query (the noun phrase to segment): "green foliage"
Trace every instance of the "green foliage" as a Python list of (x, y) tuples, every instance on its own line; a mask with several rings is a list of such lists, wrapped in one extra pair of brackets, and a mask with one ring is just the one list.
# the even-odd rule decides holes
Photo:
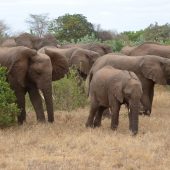
[(121, 40), (107, 40), (109, 41), (104, 41), (103, 43), (108, 45), (112, 48), (113, 52), (118, 52), (123, 48), (124, 44), (125, 43)]
[(77, 43), (101, 43), (101, 40), (96, 38), (95, 34), (93, 32), (91, 35), (87, 35), (77, 40)]
[(87, 21), (86, 17), (81, 14), (77, 14), (69, 15), (71, 14), (66, 14), (62, 16), (60, 16), (56, 19), (52, 20), (49, 25), (49, 29), (48, 27), (50, 33), (54, 34), (56, 38), (62, 42), (62, 41), (66, 41), (71, 42), (72, 39), (77, 42), (78, 39), (87, 35), (91, 35), (94, 31), (93, 25), (89, 22)]
[(144, 36), (146, 41), (155, 41), (159, 42), (161, 41), (165, 42), (170, 40), (170, 24), (160, 25), (159, 26), (157, 22), (154, 24), (150, 24), (149, 27), (146, 28), (144, 32)]
[[(82, 107), (84, 107), (87, 103), (87, 97), (84, 90), (84, 82), (80, 80), (80, 78), (76, 70), (72, 68), (67, 76), (66, 76), (62, 79), (53, 83), (53, 89), (54, 105), (54, 109), (59, 110), (65, 110), (70, 111), (77, 108)], [(81, 81), (82, 83), (78, 82)]]
[(0, 127), (3, 127), (12, 125), (16, 123), (16, 118), (19, 113), (19, 110), (16, 104), (15, 105), (16, 98), (13, 91), (11, 90), (10, 86), (6, 80), (6, 75), (7, 71), (5, 67), (0, 67)]

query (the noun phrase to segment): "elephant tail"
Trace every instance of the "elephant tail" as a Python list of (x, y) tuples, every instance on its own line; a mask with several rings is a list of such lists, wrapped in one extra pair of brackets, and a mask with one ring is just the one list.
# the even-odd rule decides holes
[(89, 75), (87, 76), (85, 85), (87, 94), (88, 98), (89, 97), (90, 89), (90, 83), (92, 79), (93, 75), (94, 74), (90, 71)]

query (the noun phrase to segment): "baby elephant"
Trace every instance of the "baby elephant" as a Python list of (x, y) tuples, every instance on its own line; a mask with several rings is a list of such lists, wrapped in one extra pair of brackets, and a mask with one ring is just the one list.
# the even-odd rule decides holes
[(91, 82), (89, 82), (90, 86), (89, 92), (91, 103), (90, 113), (88, 119), (86, 123), (86, 127), (93, 127), (100, 126), (101, 124), (101, 120), (103, 111), (107, 108), (110, 108), (112, 113), (111, 118), (111, 128), (116, 131), (119, 121), (119, 112), (121, 104), (127, 104), (128, 108), (129, 124), (129, 129), (132, 133), (132, 135), (136, 135), (138, 131), (138, 117), (140, 104), (140, 100), (142, 95), (142, 86), (140, 81), (136, 75), (135, 74), (135, 73), (124, 70), (119, 70), (114, 68), (110, 66), (105, 66), (94, 74), (91, 80)]

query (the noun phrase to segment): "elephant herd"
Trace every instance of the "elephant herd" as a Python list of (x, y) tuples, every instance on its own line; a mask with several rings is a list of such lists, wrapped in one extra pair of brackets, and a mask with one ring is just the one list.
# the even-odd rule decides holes
[(86, 123), (86, 127), (96, 127), (101, 125), (102, 115), (106, 109), (110, 108), (111, 112), (111, 127), (114, 131), (118, 127), (119, 119), (119, 112), (121, 104), (126, 104), (128, 109), (129, 123), (129, 129), (133, 135), (136, 135), (138, 131), (138, 116), (142, 106), (143, 114), (150, 115), (152, 110), (152, 105), (154, 93), (154, 85), (159, 84), (163, 85), (170, 84), (170, 46), (166, 46), (155, 43), (145, 43), (136, 47), (124, 47), (120, 54), (113, 53), (110, 47), (106, 45), (94, 43), (58, 46), (52, 37), (44, 38), (38, 38), (26, 33), (24, 33), (17, 37), (9, 39), (2, 43), (0, 49), (0, 65), (8, 67), (8, 80), (17, 98), (17, 103), (22, 113), (18, 117), (18, 121), (21, 125), (26, 120), (25, 99), (25, 94), (28, 92), (31, 101), (36, 113), (37, 120), (41, 122), (45, 121), (45, 117), (43, 109), (42, 100), (39, 91), (40, 89), (42, 91), (45, 101), (49, 122), (54, 122), (54, 116), (52, 94), (52, 82), (63, 78), (68, 72), (70, 67), (75, 65), (81, 77), (88, 82), (88, 94), (90, 98), (90, 112)]

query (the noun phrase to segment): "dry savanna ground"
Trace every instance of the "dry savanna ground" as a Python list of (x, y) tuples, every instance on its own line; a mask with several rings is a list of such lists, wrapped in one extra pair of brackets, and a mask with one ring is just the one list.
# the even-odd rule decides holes
[(135, 137), (130, 136), (128, 129), (128, 118), (125, 108), (121, 109), (120, 124), (117, 132), (113, 132), (110, 128), (110, 119), (104, 119), (102, 123), (102, 127), (94, 129), (88, 129), (84, 126), (88, 113), (88, 107), (84, 109), (80, 109), (70, 112), (65, 112), (59, 111), (55, 113), (55, 123), (51, 124), (47, 123), (43, 124), (36, 124), (35, 115), (31, 112), (27, 114), (28, 118), (26, 123), (22, 126), (18, 126), (6, 129), (0, 130), (0, 169), (15, 170), (68, 170), (66, 169), (74, 170), (79, 169), (90, 170), (135, 170), (139, 169), (146, 170), (170, 170), (170, 92), (163, 87), (160, 86), (156, 88), (153, 111), (151, 117), (140, 116), (139, 130), (139, 134)]

